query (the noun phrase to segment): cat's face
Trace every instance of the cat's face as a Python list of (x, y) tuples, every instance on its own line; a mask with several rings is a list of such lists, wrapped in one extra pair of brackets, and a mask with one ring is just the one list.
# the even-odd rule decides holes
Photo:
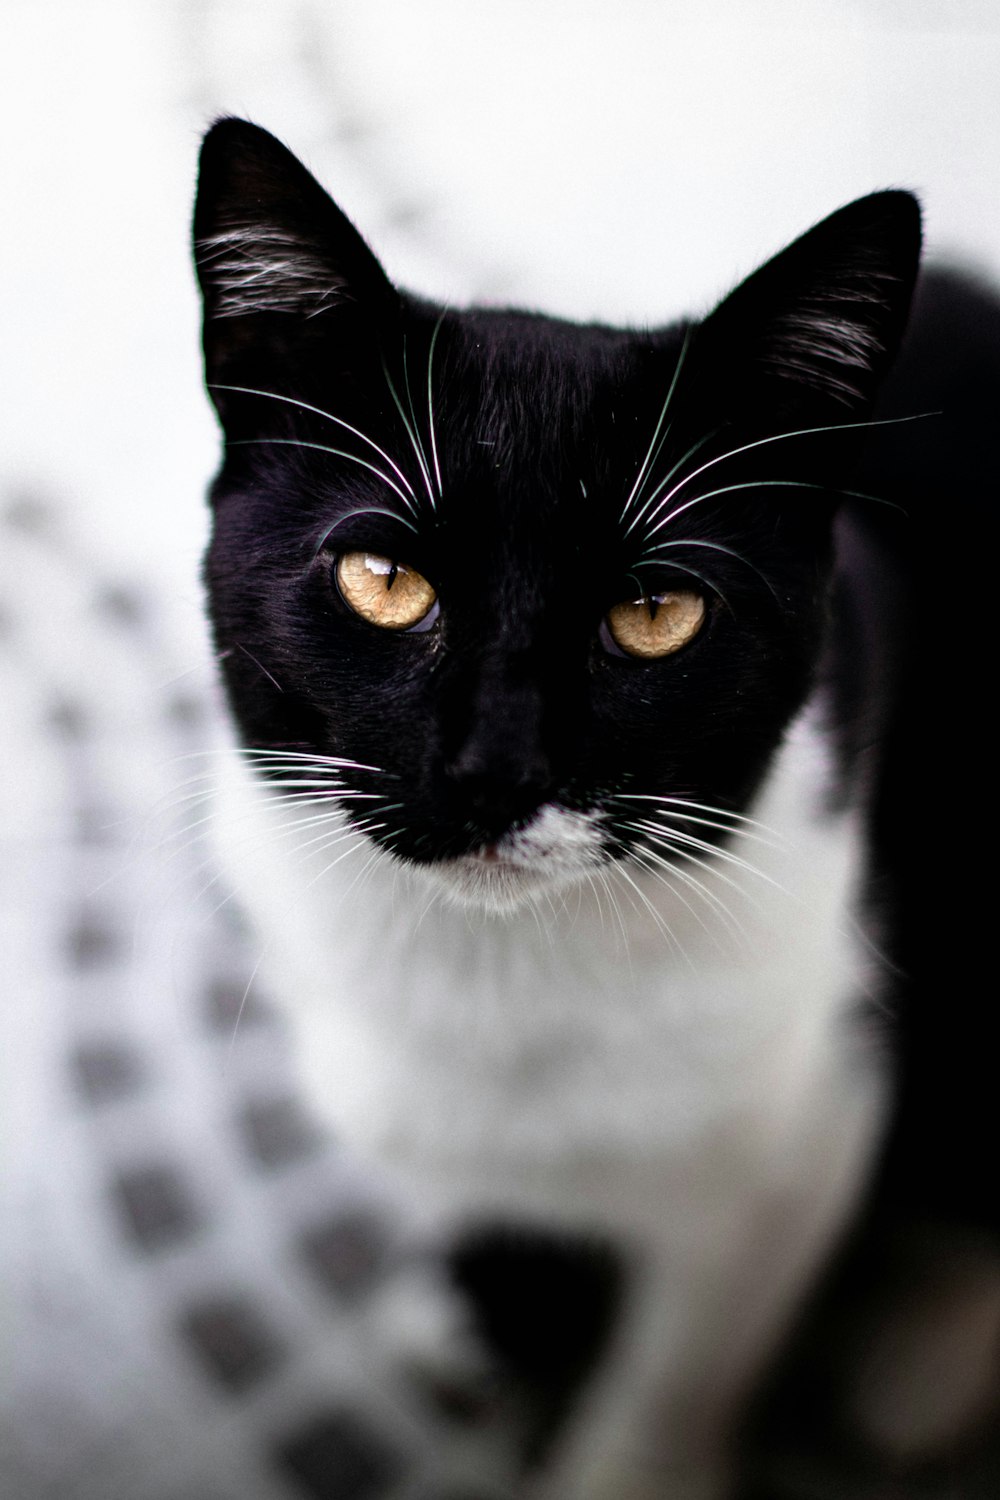
[(214, 488), (215, 528), (207, 563), (212, 615), (234, 715), (263, 772), (298, 795), (329, 798), (386, 851), (434, 870), (460, 898), (501, 906), (588, 876), (608, 860), (695, 861), (738, 822), (813, 674), (823, 630), (832, 513), (879, 375), (901, 334), (920, 240), (915, 205), (905, 194), (884, 194), (835, 215), (746, 283), (701, 326), (639, 335), (505, 312), (446, 312), (395, 291), (358, 237), (296, 160), (255, 127), (224, 121), (207, 139), (195, 230), (205, 296), (207, 377), (227, 434), (226, 461)]

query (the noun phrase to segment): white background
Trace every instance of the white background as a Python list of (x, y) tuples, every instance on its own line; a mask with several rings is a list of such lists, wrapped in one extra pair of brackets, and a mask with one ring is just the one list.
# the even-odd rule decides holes
[(931, 253), (1000, 272), (1000, 0), (480, 0), (6, 0), (2, 3), (0, 256), (0, 479), (7, 490), (53, 495), (71, 510), (108, 562), (158, 583), (197, 639), (204, 488), (217, 454), (216, 430), (200, 388), (197, 311), (188, 251), (189, 215), (200, 131), (220, 112), (244, 113), (283, 136), (322, 177), (401, 281), (454, 302), (471, 297), (526, 303), (573, 316), (652, 322), (705, 307), (766, 254), (844, 201), (880, 186), (910, 185), (924, 197)]

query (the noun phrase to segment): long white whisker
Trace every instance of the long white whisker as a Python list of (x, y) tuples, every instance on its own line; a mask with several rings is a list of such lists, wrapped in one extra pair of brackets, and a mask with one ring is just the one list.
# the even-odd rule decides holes
[(315, 546), (313, 556), (317, 558), (331, 536), (338, 527), (361, 515), (382, 515), (396, 521), (416, 534), (417, 528), (413, 522), (396, 512), (385, 507), (371, 506), (363, 506), (351, 510), (340, 516), (322, 533)]
[(606, 893), (612, 913), (620, 934), (623, 948), (630, 970), (632, 969), (631, 952), (628, 930), (623, 917), (612, 882), (611, 873), (606, 867), (602, 866), (592, 873)]
[(694, 835), (667, 825), (651, 823), (634, 825), (676, 846), (681, 845), (697, 850), (701, 853), (730, 864), (765, 882), (792, 900), (796, 899), (791, 892), (758, 867), (728, 850), (698, 838)]
[(191, 760), (213, 759), (223, 762), (231, 757), (264, 757), (284, 761), (308, 761), (318, 766), (365, 770), (379, 772), (383, 768), (344, 757), (330, 756), (318, 751), (294, 751), (279, 747), (261, 747), (229, 745), (223, 748), (217, 746), (196, 751), (186, 752), (170, 758), (169, 765)]
[(283, 852), (290, 861), (306, 856), (310, 851), (314, 855), (337, 846), (346, 840), (359, 835), (365, 835), (377, 831), (386, 825), (379, 822), (366, 822), (363, 827), (359, 825), (344, 826), (340, 824), (333, 828), (327, 828), (298, 844), (292, 845)]
[(691, 887), (699, 885), (695, 879), (651, 850), (645, 849), (637, 849), (630, 852), (630, 858), (651, 876), (667, 888), (675, 899), (681, 903), (706, 934), (718, 942), (718, 934), (712, 933), (704, 920), (685, 897), (672, 883), (665, 872), (669, 872)]
[[(216, 821), (217, 813), (211, 812), (165, 835), (161, 842), (163, 846), (173, 843), (174, 847), (167, 858), (172, 860), (199, 841), (201, 836), (196, 831)], [(300, 807), (312, 805), (326, 804), (326, 811), (316, 814), (314, 821), (331, 818), (335, 811), (337, 798), (331, 795), (318, 796), (313, 792), (286, 799), (288, 804), (296, 804)], [(201, 795), (201, 802), (210, 801), (214, 794), (210, 792)], [(381, 794), (366, 794), (366, 800), (376, 800)], [(252, 809), (248, 809), (245, 815), (248, 819), (252, 817)], [(339, 793), (339, 798), (349, 795), (346, 790)], [(295, 826), (301, 826), (303, 820), (295, 819)]]
[(771, 837), (781, 838), (776, 830), (754, 818), (721, 807), (667, 794), (622, 793), (616, 794), (620, 800), (635, 801), (651, 801), (670, 808), (680, 807), (710, 814), (714, 817), (747, 824), (760, 829)]
[[(382, 768), (373, 764), (358, 762), (350, 758), (325, 755), (316, 751), (305, 752), (293, 751), (277, 748), (233, 747), (227, 754), (233, 753), (250, 758), (262, 758), (278, 762), (307, 761), (318, 768), (323, 767), (381, 772)], [(205, 752), (210, 754), (219, 752)]]
[[(688, 564), (671, 561), (669, 566), (698, 580), (709, 592), (718, 596), (729, 610), (731, 614), (735, 614), (727, 597), (722, 591), (717, 582)], [(633, 570), (629, 575), (635, 582), (640, 595), (644, 592), (642, 584), (636, 575), (635, 570), (643, 566), (654, 567), (658, 565), (658, 559), (651, 557), (639, 559), (633, 566)], [(688, 544), (680, 542), (675, 545), (683, 546)]]
[(443, 495), (443, 489), (435, 429), (433, 401), (433, 367), (435, 348), (440, 330), (446, 314), (444, 310), (436, 321), (430, 342), (428, 359), (427, 388), (428, 423), (437, 490), (440, 499)]
[(248, 979), (237, 1012), (223, 1069), (223, 1076), (227, 1073), (232, 1061), (233, 1052), (240, 1023), (252, 988), (268, 950), (268, 945), (265, 945), (256, 961)]
[[(701, 474), (726, 460), (757, 448), (790, 438), (833, 432), (892, 425), (929, 418), (941, 413), (920, 413), (904, 417), (849, 423), (840, 423), (773, 434), (729, 450), (707, 461), (683, 477), (664, 497), (658, 509), (662, 509), (684, 487)], [(655, 499), (663, 487), (662, 484), (650, 499)], [(682, 507), (671, 514), (679, 514)]]
[[(435, 505), (435, 498), (421, 443), (407, 416), (395, 386), (386, 361), (383, 357), (382, 367), (389, 390), (411, 445), (427, 490), (432, 509)], [(405, 335), (404, 337), (404, 378), (405, 376)]]
[(635, 894), (651, 916), (660, 935), (691, 965), (691, 959), (669, 925), (625, 867), (620, 864), (615, 867), (615, 876), (626, 883)]
[(678, 811), (666, 797), (663, 801), (665, 805), (664, 815), (670, 818), (714, 828), (732, 836), (754, 841), (771, 848), (778, 847), (774, 839), (742, 827), (734, 827), (715, 818), (707, 817), (694, 813)]
[[(669, 872), (698, 894), (705, 903), (714, 911), (730, 932), (741, 940), (745, 939), (745, 930), (728, 907), (715, 892), (675, 860), (671, 861), (651, 848), (632, 852), (631, 858), (642, 857), (653, 862), (659, 868), (649, 871), (667, 884), (677, 898), (685, 904), (706, 931), (711, 931), (694, 910), (665, 878), (664, 872)], [(688, 856), (690, 861), (701, 865), (701, 861)], [(718, 935), (714, 933), (715, 940), (718, 941)]]
[[(776, 600), (780, 603), (780, 597), (768, 578), (764, 573), (739, 552), (722, 544), (692, 539), (679, 539), (660, 543), (649, 549), (649, 553), (632, 566), (655, 566), (659, 554), (671, 550), (691, 547), (718, 552), (731, 557), (746, 566), (758, 576)], [(674, 562), (671, 565), (691, 574), (710, 586), (728, 606), (728, 601), (716, 584), (712, 583), (691, 567)]]
[[(416, 515), (416, 508), (412, 499), (386, 474), (375, 465), (355, 454), (326, 445), (297, 439), (260, 438), (231, 440), (227, 446), (286, 446), (317, 451), (343, 459), (362, 467), (371, 472), (388, 485), (400, 498), (411, 513)], [(405, 524), (410, 525), (410, 530), (415, 528), (402, 517), (397, 517)]]
[(761, 904), (750, 891), (718, 866), (701, 855), (694, 853), (689, 849), (672, 842), (667, 834), (662, 831), (643, 827), (639, 824), (625, 824), (624, 827), (643, 834), (655, 841), (670, 857), (669, 863), (679, 860), (696, 865), (710, 874), (713, 880), (721, 882), (733, 890), (754, 909), (760, 911)]
[(300, 400), (276, 392), (240, 386), (217, 383), (209, 383), (209, 389), (230, 391), (278, 401), (311, 413), (331, 422), (354, 435), (373, 449), (396, 475), (400, 482), (410, 493), (415, 502), (416, 495), (406, 475), (381, 447), (366, 434), (345, 421), (322, 409)]
[(644, 480), (660, 450), (658, 444), (677, 383), (686, 356), (694, 325), (690, 325), (685, 332), (684, 338), (662, 409), (645, 456), (632, 487), (621, 511), (620, 520), (624, 519), (635, 497), (640, 493)]
[(658, 496), (687, 461), (718, 433), (719, 428), (713, 428), (695, 441), (676, 461), (638, 510), (623, 533), (625, 537), (638, 525)]
[[(363, 838), (359, 838), (357, 842), (352, 844), (338, 855), (323, 868), (309, 883), (307, 890), (328, 874), (330, 870), (349, 854), (360, 848), (370, 847)], [(364, 834), (372, 831), (380, 825), (375, 825), (371, 828), (367, 827), (353, 830)], [(371, 849), (369, 863), (378, 857), (378, 849)]]
[(408, 369), (407, 350), (407, 339), (404, 333), (403, 340), (403, 366), (404, 386), (413, 430), (417, 437), (419, 449), (418, 461), (425, 479), (432, 511), (436, 508), (436, 498), (430, 477), (430, 468), (423, 442), (412, 393)]
[(655, 519), (676, 491), (676, 487), (656, 508), (651, 514), (650, 521), (656, 521), (647, 527), (644, 538), (646, 542), (686, 511), (707, 501), (732, 492), (750, 489), (767, 490), (777, 487), (790, 487), (826, 491), (829, 487), (821, 484), (791, 480), (754, 481), (742, 482), (699, 493), (680, 504), (659, 519)]

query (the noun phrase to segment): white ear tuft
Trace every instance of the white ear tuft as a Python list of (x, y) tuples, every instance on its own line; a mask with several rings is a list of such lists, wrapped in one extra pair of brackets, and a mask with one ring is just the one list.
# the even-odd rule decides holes
[(820, 295), (804, 297), (794, 306), (775, 316), (762, 348), (762, 359), (779, 374), (790, 376), (824, 391), (832, 397), (851, 402), (864, 398), (872, 369), (886, 350), (878, 323), (870, 318), (869, 313), (884, 307), (884, 299), (873, 290), (869, 296), (857, 291), (853, 299), (858, 305), (858, 317), (853, 317), (844, 307), (843, 294), (825, 299)]
[(215, 317), (238, 317), (259, 313), (288, 313), (311, 318), (344, 299), (346, 282), (332, 272), (329, 261), (304, 237), (277, 225), (250, 224), (216, 232), (196, 241), (196, 255), (200, 267), (211, 280), (216, 294)]

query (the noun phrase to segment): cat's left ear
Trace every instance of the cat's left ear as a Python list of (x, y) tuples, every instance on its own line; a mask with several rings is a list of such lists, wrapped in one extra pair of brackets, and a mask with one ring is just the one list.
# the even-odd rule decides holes
[(218, 121), (207, 134), (202, 147), (194, 222), (195, 261), (204, 301), (204, 341), (207, 378), (220, 411), (225, 405), (218, 383), (253, 384), (254, 366), (264, 370), (307, 364), (309, 347), (327, 337), (331, 320), (336, 319), (344, 350), (364, 329), (379, 325), (397, 309), (399, 298), (373, 253), (321, 186), (293, 154), (268, 132), (244, 120), (228, 118)]
[(776, 407), (821, 422), (837, 422), (867, 411), (903, 337), (918, 269), (921, 244), (920, 208), (914, 196), (906, 191), (885, 191), (857, 200), (823, 220), (743, 282), (702, 324), (697, 341), (705, 370), (726, 371), (729, 399), (773, 413)]

